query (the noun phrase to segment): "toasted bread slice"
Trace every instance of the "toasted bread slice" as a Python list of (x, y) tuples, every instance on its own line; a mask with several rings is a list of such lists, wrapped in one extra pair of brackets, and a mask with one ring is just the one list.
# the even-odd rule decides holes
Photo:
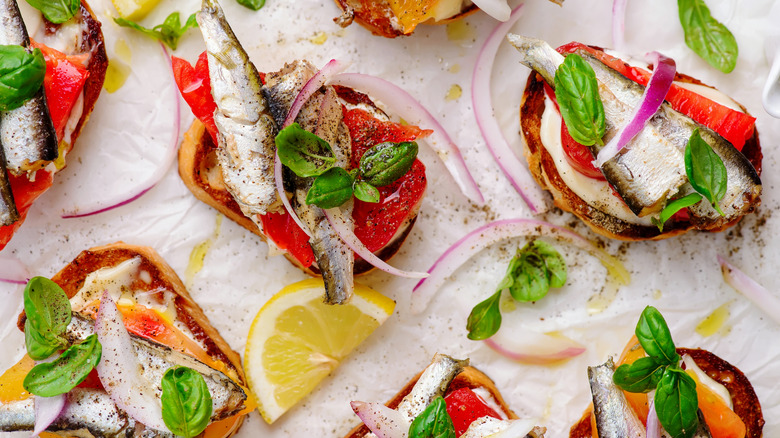
[[(511, 410), (503, 398), (495, 384), (488, 376), (476, 368), (469, 366), (464, 368), (462, 372), (456, 376), (449, 386), (447, 392), (450, 392), (464, 387), (472, 389), (479, 388), (483, 388), (488, 391), (505, 415), (510, 419), (518, 419), (517, 415)], [(406, 395), (410, 393), (422, 374), (422, 371), (414, 377), (390, 400), (385, 405), (393, 409), (397, 408), (400, 403)], [(369, 434), (370, 430), (363, 423), (348, 433), (344, 438), (360, 438)]]
[[(195, 119), (185, 134), (178, 153), (179, 174), (184, 183), (196, 198), (209, 205), (267, 242), (267, 238), (252, 220), (245, 216), (226, 187), (217, 159), (217, 147), (201, 122)], [(376, 255), (387, 262), (398, 251), (413, 227), (416, 220), (419, 204), (412, 208), (410, 215), (389, 243), (379, 250)], [(374, 106), (373, 102), (366, 95), (344, 87), (336, 87), (339, 97), (350, 104), (360, 104)], [(316, 265), (304, 268), (297, 259), (284, 251), (284, 256), (293, 264), (310, 275), (321, 275)], [(374, 267), (361, 258), (355, 258), (354, 275), (365, 274)]]
[[(677, 348), (677, 353), (682, 356), (687, 354), (692, 358), (702, 371), (726, 388), (731, 396), (735, 412), (742, 420), (746, 427), (746, 438), (761, 438), (764, 420), (759, 400), (752, 386), (745, 375), (736, 367), (708, 351), (700, 349)], [(582, 417), (570, 430), (569, 438), (595, 438), (592, 421), (592, 405)]]
[[(386, 0), (335, 0), (336, 4), (342, 9), (343, 15), (333, 20), (344, 28), (355, 21), (376, 35), (391, 38), (412, 34), (412, 30), (405, 33), (403, 28), (398, 25), (398, 20)], [(460, 12), (449, 18), (437, 21), (428, 20), (423, 23), (445, 24), (458, 20), (476, 12), (479, 8), (472, 3), (464, 6)]]
[[(578, 195), (565, 184), (558, 171), (552, 157), (543, 146), (540, 133), (542, 116), (545, 106), (544, 80), (537, 73), (532, 72), (527, 82), (520, 109), (521, 133), (523, 140), (523, 153), (529, 164), (529, 168), (534, 178), (541, 187), (553, 195), (555, 206), (572, 213), (589, 226), (594, 232), (610, 238), (629, 241), (646, 240), (659, 240), (682, 234), (697, 227), (693, 224), (685, 221), (668, 221), (661, 233), (656, 226), (646, 226), (629, 223), (599, 210), (583, 201)], [(760, 175), (762, 155), (757, 130), (746, 143), (742, 151)], [(694, 78), (677, 73), (675, 80), (700, 85), (705, 85)], [(706, 230), (715, 232), (723, 230), (737, 223), (741, 217), (718, 229)]]
[[(159, 299), (161, 305), (166, 303), (164, 294), (159, 291), (172, 292), (173, 297), (170, 303), (175, 311), (175, 320), (185, 326), (193, 336), (193, 340), (206, 354), (210, 366), (218, 369), (245, 388), (246, 383), (240, 357), (228, 344), (211, 324), (201, 308), (192, 298), (175, 272), (152, 248), (130, 245), (120, 242), (112, 244), (83, 251), (73, 261), (52, 277), (52, 281), (61, 286), (69, 298), (73, 298), (85, 286), (85, 281), (90, 274), (104, 268), (113, 268), (131, 259), (137, 259), (139, 263), (138, 267), (139, 279), (132, 282), (133, 293), (155, 292), (148, 295), (147, 299)], [(215, 438), (227, 438), (236, 433), (244, 420), (246, 410), (237, 415), (210, 425), (206, 432)], [(18, 326), (23, 330), (25, 315), (21, 314), (19, 320)], [(205, 362), (204, 357), (196, 357)]]

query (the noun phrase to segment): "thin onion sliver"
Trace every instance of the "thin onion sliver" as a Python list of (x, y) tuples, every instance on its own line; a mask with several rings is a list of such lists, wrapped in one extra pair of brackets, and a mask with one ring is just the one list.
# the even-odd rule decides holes
[[(531, 337), (536, 337), (536, 342), (523, 348), (518, 348), (506, 342), (502, 342), (495, 336), (482, 341), (490, 348), (503, 356), (515, 361), (522, 363), (541, 365), (546, 365), (560, 362), (577, 356), (581, 354), (586, 350), (584, 346), (573, 340), (560, 336), (555, 337), (541, 333), (531, 332)], [(522, 331), (522, 338), (529, 336), (529, 331)]]
[(647, 419), (646, 424), (646, 438), (661, 438), (661, 427), (660, 422), (655, 409), (654, 402), (655, 401), (651, 401), (649, 406)]
[(759, 308), (775, 322), (780, 324), (780, 298), (762, 286), (743, 272), (734, 266), (723, 257), (718, 254), (717, 259), (721, 267), (723, 277), (726, 283), (744, 296)]
[(579, 234), (567, 228), (542, 221), (533, 219), (518, 218), (501, 220), (485, 225), (471, 232), (449, 247), (436, 261), (428, 271), (429, 277), (420, 281), (413, 290), (412, 299), (412, 312), (418, 314), (425, 310), (435, 293), (456, 270), (471, 257), (487, 247), (500, 241), (514, 237), (539, 235), (552, 237), (586, 251), (597, 257), (619, 284), (627, 284), (630, 280), (630, 275), (623, 265), (615, 258)]
[(544, 212), (547, 208), (544, 194), (530, 175), (529, 170), (515, 154), (503, 133), (494, 113), (491, 94), (491, 78), (494, 63), (498, 49), (506, 34), (521, 16), (523, 4), (521, 4), (512, 11), (509, 20), (498, 25), (488, 37), (478, 55), (472, 77), (472, 101), (477, 124), (489, 150), (501, 170), (527, 205), (534, 215)]
[(22, 262), (15, 258), (11, 257), (0, 256), (0, 282), (16, 284), (26, 284), (31, 277), (31, 275), (27, 267)]
[(368, 428), (375, 434), (377, 438), (406, 438), (409, 430), (409, 424), (405, 416), (401, 413), (380, 403), (370, 402), (352, 401), (350, 404), (353, 410)]
[(66, 394), (62, 394), (52, 397), (46, 397), (34, 396), (35, 424), (31, 437), (36, 437), (43, 432), (57, 419), (64, 409), (66, 404)]
[(618, 50), (623, 50), (625, 43), (625, 13), (627, 4), (627, 0), (614, 0), (612, 10), (612, 31), (613, 47)]

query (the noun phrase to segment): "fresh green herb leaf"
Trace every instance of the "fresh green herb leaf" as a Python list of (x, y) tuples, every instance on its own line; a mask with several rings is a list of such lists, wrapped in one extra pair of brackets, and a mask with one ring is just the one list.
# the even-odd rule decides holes
[(381, 187), (392, 183), (407, 173), (415, 161), (418, 151), (418, 146), (416, 142), (403, 142), (399, 143), (385, 142), (374, 146), (365, 152), (360, 161), (359, 169), (363, 180), (376, 187)]
[(47, 20), (53, 23), (60, 24), (69, 20), (80, 10), (81, 2), (80, 0), (27, 0), (27, 3), (42, 13)]
[(374, 203), (378, 203), (381, 198), (380, 193), (378, 189), (372, 185), (366, 182), (361, 180), (356, 180), (354, 186), (354, 196), (358, 199), (365, 202)]
[(307, 194), (306, 203), (316, 205), (321, 208), (326, 209), (337, 207), (350, 200), (353, 194), (353, 181), (349, 173), (341, 167), (333, 167), (315, 179)]
[(91, 334), (83, 342), (71, 346), (58, 358), (52, 362), (38, 364), (28, 373), (23, 382), (23, 387), (32, 394), (44, 397), (50, 397), (66, 393), (82, 382), (98, 363), (102, 354), (102, 348), (95, 334)]
[(177, 48), (179, 40), (187, 30), (198, 26), (196, 19), (196, 14), (190, 15), (184, 26), (181, 25), (179, 12), (173, 12), (164, 20), (163, 24), (158, 25), (150, 29), (142, 26), (134, 22), (121, 17), (113, 18), (118, 25), (131, 28), (139, 31), (162, 42), (174, 50)]
[(592, 68), (581, 56), (574, 54), (569, 54), (565, 59), (562, 65), (557, 68), (554, 79), (555, 93), (562, 117), (573, 139), (583, 145), (590, 146), (595, 144), (603, 145), (602, 137), (604, 136), (606, 127), (603, 105), (598, 92), (598, 83)]
[(649, 356), (656, 359), (660, 364), (664, 365), (677, 364), (680, 358), (676, 351), (670, 331), (661, 313), (655, 308), (651, 306), (647, 306), (642, 313), (635, 329), (635, 333), (641, 345)]
[(660, 232), (662, 233), (665, 222), (669, 220), (674, 214), (683, 209), (691, 206), (699, 202), (703, 199), (701, 195), (697, 193), (692, 193), (681, 198), (674, 200), (666, 205), (660, 214), (659, 218), (651, 217), (651, 222), (657, 226)]
[(67, 296), (60, 286), (45, 277), (33, 277), (26, 286), (24, 292), (24, 306), (26, 315), (25, 328), (25, 341), (29, 356), (36, 360), (43, 360), (65, 347), (67, 343), (63, 335), (71, 319), (71, 307)]
[(0, 111), (8, 111), (20, 107), (41, 89), (46, 71), (46, 64), (42, 52), (37, 48), (30, 52), (18, 45), (0, 45)]
[(697, 128), (693, 133), (687, 143), (684, 156), (686, 171), (690, 183), (696, 191), (703, 195), (712, 205), (721, 216), (725, 216), (717, 203), (724, 197), (727, 190), (727, 170), (722, 160), (707, 142), (702, 139)]
[(241, 5), (253, 10), (256, 11), (262, 8), (265, 4), (265, 0), (237, 0), (237, 2)]
[(546, 242), (541, 240), (536, 240), (531, 243), (531, 247), (544, 262), (547, 269), (550, 282), (550, 287), (555, 288), (559, 288), (565, 285), (567, 277), (567, 269), (565, 261), (558, 251), (553, 246)]
[(165, 424), (171, 432), (179, 436), (190, 438), (199, 434), (209, 425), (213, 410), (213, 401), (203, 376), (199, 373), (187, 367), (177, 367), (166, 370), (161, 382), (162, 390), (161, 400), (162, 404), (162, 416)]
[(441, 396), (437, 396), (425, 410), (413, 420), (409, 430), (409, 438), (456, 438), (456, 436), (453, 422), (446, 410), (446, 404), (444, 400)]
[(326, 141), (300, 127), (296, 122), (278, 132), (275, 141), (279, 157), (282, 163), (300, 177), (312, 177), (321, 175), (333, 167), (335, 160), (332, 149)]
[(472, 340), (484, 340), (494, 335), (500, 327), (502, 320), (499, 305), (501, 294), (503, 289), (499, 289), (497, 292), (487, 299), (481, 302), (474, 307), (468, 317), (467, 326), (468, 333), (467, 337)]
[(666, 365), (659, 363), (654, 357), (643, 357), (630, 364), (624, 364), (617, 368), (614, 374), (613, 379), (614, 383), (626, 391), (634, 393), (644, 393), (655, 389), (661, 379), (666, 368)]
[(738, 47), (735, 37), (724, 25), (713, 18), (704, 0), (678, 0), (678, 6), (679, 18), (684, 31), (686, 45), (712, 66), (725, 73), (731, 72), (735, 67), (738, 55)]
[(516, 256), (518, 263), (510, 264), (510, 268), (507, 272), (507, 276), (514, 276), (514, 281), (508, 288), (514, 299), (521, 301), (535, 301), (544, 297), (551, 287), (562, 287), (566, 281), (567, 273), (565, 261), (559, 253), (550, 245), (540, 240), (534, 240), (519, 250)]
[(695, 381), (680, 368), (675, 365), (667, 368), (657, 387), (654, 400), (656, 413), (663, 428), (672, 436), (678, 438), (691, 438), (698, 428), (698, 401)]

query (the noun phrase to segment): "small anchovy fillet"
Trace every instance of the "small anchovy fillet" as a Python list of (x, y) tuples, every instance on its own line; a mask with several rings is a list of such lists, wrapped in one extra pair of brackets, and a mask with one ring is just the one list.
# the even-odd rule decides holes
[[(300, 178), (287, 171), (285, 178), (293, 190), (292, 207), (309, 230), (311, 237), (309, 242), (324, 280), (326, 293), (325, 302), (331, 304), (342, 304), (347, 302), (353, 293), (354, 283), (353, 279), (354, 253), (342, 240), (331, 226), (321, 209), (314, 205), (308, 205), (305, 200), (314, 178)], [(349, 165), (351, 154), (351, 141), (348, 129), (343, 122), (343, 115), (340, 102), (333, 88), (326, 85), (313, 94), (303, 107), (296, 118), (296, 122), (304, 129), (317, 135), (330, 144), (335, 156), (335, 165), (346, 169)], [(281, 71), (266, 74), (266, 85), (263, 90), (277, 125), (282, 125), (296, 97), (307, 82), (317, 71), (315, 67), (306, 61), (297, 61), (286, 65)], [(351, 218), (351, 202), (340, 207), (345, 217)]]
[(257, 70), (240, 44), (226, 20), (221, 8), (216, 0), (203, 0), (202, 9), (196, 15), (207, 49), (212, 91), (217, 107), (214, 118), (219, 134), (218, 159), (226, 185), (244, 214), (249, 217), (277, 210), (281, 204), (277, 197), (274, 176), (275, 138), (277, 129), (261, 91), (262, 84)]
[(440, 396), (444, 394), (451, 382), (469, 363), (468, 359), (462, 360), (458, 360), (446, 355), (437, 353), (434, 357), (432, 362), (423, 372), (411, 391), (399, 404), (396, 410), (405, 415), (410, 423), (431, 403), (436, 396)]
[[(635, 214), (640, 217), (657, 213), (663, 208), (669, 199), (690, 193), (694, 190), (688, 183), (684, 160), (685, 147), (694, 130), (698, 129), (701, 136), (723, 160), (727, 170), (727, 192), (719, 204), (725, 216), (720, 216), (706, 200), (690, 208), (691, 222), (701, 229), (716, 229), (750, 212), (758, 201), (762, 190), (760, 178), (747, 158), (716, 132), (672, 108), (668, 103), (664, 102), (658, 111), (638, 134), (614, 157), (603, 165), (601, 169), (605, 177)], [(604, 107), (607, 129), (603, 139), (605, 144), (628, 122), (633, 110), (641, 101), (645, 87), (626, 78), (585, 51), (577, 50), (578, 54), (593, 68), (599, 85), (599, 93)], [(511, 34), (507, 38), (522, 54), (521, 62), (541, 75), (549, 85), (554, 86), (555, 71), (565, 58), (544, 41)], [(601, 146), (595, 145), (590, 147), (595, 157)]]
[[(18, 176), (24, 172), (37, 170), (42, 168), (50, 161), (55, 160), (58, 156), (58, 147), (56, 133), (47, 106), (43, 86), (33, 97), (20, 107), (10, 111), (0, 112), (0, 142), (4, 150), (7, 170)], [(17, 5), (16, 0), (0, 0), (0, 45), (21, 45), (31, 52), (29, 37)]]
[(478, 418), (471, 423), (466, 431), (458, 438), (488, 438), (498, 436), (509, 438), (543, 438), (547, 428), (535, 426), (529, 420), (504, 420), (498, 419), (488, 416)]
[(638, 418), (629, 405), (621, 389), (617, 387), (613, 381), (614, 369), (614, 364), (611, 358), (605, 363), (596, 367), (588, 367), (588, 373), (592, 396), (598, 434), (599, 438), (644, 438), (646, 434), (646, 428)]
[[(161, 381), (163, 376), (168, 369), (177, 366), (189, 367), (203, 376), (212, 398), (213, 406), (212, 421), (218, 421), (234, 415), (244, 408), (244, 403), (247, 397), (242, 388), (231, 379), (221, 372), (212, 368), (198, 360), (165, 346), (131, 334), (134, 349), (143, 368), (141, 374), (153, 387), (154, 392), (159, 399), (162, 393)], [(94, 321), (74, 311), (72, 318), (65, 335), (69, 342), (79, 342), (94, 332)]]

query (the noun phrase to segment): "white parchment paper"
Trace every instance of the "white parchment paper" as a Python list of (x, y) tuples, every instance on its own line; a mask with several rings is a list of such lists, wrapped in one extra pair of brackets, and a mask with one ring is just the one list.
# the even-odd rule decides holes
[[(584, 355), (554, 366), (524, 365), (503, 358), (483, 344), (466, 339), (465, 320), (471, 308), (494, 290), (513, 252), (527, 241), (521, 237), (489, 248), (467, 263), (446, 283), (423, 315), (408, 311), (414, 281), (374, 272), (358, 279), (397, 301), (394, 315), (309, 396), (270, 427), (254, 412), (239, 433), (239, 437), (343, 436), (359, 421), (349, 408), (349, 400), (386, 401), (438, 351), (467, 358), (493, 378), (512, 408), (522, 417), (536, 418), (552, 437), (564, 437), (591, 400), (585, 369), (621, 352), (644, 305), (654, 305), (664, 313), (678, 346), (705, 347), (738, 366), (754, 382), (767, 422), (763, 436), (780, 436), (780, 343), (780, 327), (723, 282), (715, 257), (720, 253), (771, 290), (780, 290), (777, 266), (780, 259), (780, 225), (774, 214), (779, 205), (776, 172), (780, 123), (764, 112), (759, 97), (770, 65), (763, 39), (776, 24), (768, 21), (772, 0), (708, 0), (713, 15), (727, 25), (739, 42), (740, 56), (735, 72), (725, 75), (711, 68), (685, 46), (674, 0), (628, 2), (625, 51), (639, 55), (654, 49), (675, 58), (679, 70), (720, 88), (756, 115), (764, 153), (763, 206), (731, 230), (718, 234), (694, 233), (662, 242), (623, 243), (596, 237), (570, 215), (555, 210), (540, 218), (573, 227), (620, 259), (632, 275), (631, 285), (621, 288), (615, 301), (599, 313), (588, 313), (588, 300), (602, 291), (607, 274), (598, 261), (585, 252), (560, 245), (571, 270), (568, 285), (535, 304), (519, 304), (514, 311), (504, 313), (504, 332), (519, 338), (527, 331), (558, 331), (588, 347)], [(61, 213), (140, 185), (164, 158), (176, 121), (176, 97), (167, 63), (157, 42), (115, 25), (109, 17), (117, 14), (108, 0), (90, 2), (102, 20), (110, 58), (132, 69), (126, 84), (114, 94), (103, 93), (89, 123), (53, 188), (34, 205), (27, 221), (2, 254), (19, 258), (37, 275), (51, 276), (85, 248), (121, 240), (154, 247), (184, 279), (192, 248), (207, 240), (212, 241), (202, 269), (191, 279), (190, 292), (234, 349), (243, 353), (250, 322), (264, 302), (285, 285), (306, 277), (281, 257), (268, 255), (268, 247), (252, 234), (226, 219), (216, 234), (217, 212), (193, 198), (172, 167), (162, 182), (138, 201), (104, 214), (81, 219), (60, 219)], [(296, 58), (306, 58), (320, 67), (333, 57), (352, 62), (351, 71), (378, 75), (405, 88), (434, 113), (459, 145), (486, 198), (486, 206), (472, 205), (462, 196), (434, 153), (424, 147), (420, 154), (428, 169), (429, 187), (417, 224), (392, 264), (405, 269), (426, 269), (448, 246), (469, 231), (495, 219), (531, 216), (489, 154), (472, 117), (471, 76), (478, 50), (497, 22), (480, 12), (465, 19), (466, 29), (449, 38), (446, 26), (420, 26), (413, 36), (392, 40), (373, 36), (356, 25), (343, 30), (331, 21), (340, 11), (328, 0), (269, 0), (263, 9), (255, 13), (230, 0), (222, 0), (229, 21), (260, 71), (271, 71)], [(527, 0), (524, 15), (512, 31), (545, 39), (555, 46), (574, 40), (611, 47), (611, 1), (567, 0), (562, 8), (543, 0)], [(498, 53), (492, 88), (495, 111), (507, 136), (519, 151), (517, 112), (528, 69), (520, 65), (512, 48), (505, 42)], [(19, 356), (24, 339), (12, 324), (21, 305), (21, 287), (0, 283), (1, 322), (0, 370), (9, 367)], [(151, 28), (176, 9), (185, 17), (199, 8), (198, 0), (164, 0), (143, 23)], [(715, 335), (703, 337), (694, 330), (713, 310), (725, 304), (729, 319)], [(187, 33), (175, 55), (194, 61), (204, 47), (198, 31)], [(462, 87), (462, 96), (452, 101), (444, 98), (454, 85)], [(192, 119), (187, 107), (182, 107), (182, 133)]]

